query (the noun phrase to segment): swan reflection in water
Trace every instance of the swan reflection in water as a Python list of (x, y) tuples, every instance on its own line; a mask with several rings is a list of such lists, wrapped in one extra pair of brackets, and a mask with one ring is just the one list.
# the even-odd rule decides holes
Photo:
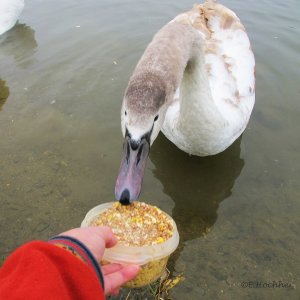
[(34, 55), (38, 45), (35, 39), (35, 32), (29, 25), (19, 23), (10, 30), (1, 36), (0, 37), (0, 56), (12, 56), (14, 60), (16, 65), (22, 68), (26, 68), (29, 65), (34, 61)]
[[(24, 69), (32, 63), (34, 59), (34, 54), (38, 45), (35, 39), (35, 31), (30, 27), (25, 24), (17, 23), (12, 29), (0, 36), (0, 59), (5, 61), (8, 57), (11, 64), (11, 57), (13, 57), (15, 64), (20, 68)], [(0, 79), (0, 112), (3, 106), (7, 99), (9, 95), (9, 89), (6, 84), (4, 80)]]
[(225, 151), (217, 155), (207, 157), (189, 156), (177, 148), (162, 135), (160, 135), (155, 144), (150, 155), (151, 160), (155, 166), (153, 173), (156, 178), (162, 183), (164, 193), (171, 197), (175, 204), (172, 215), (177, 225), (180, 236), (180, 241), (179, 248), (173, 256), (172, 261), (176, 261), (184, 247), (184, 242), (204, 236), (217, 220), (218, 215), (217, 211), (220, 204), (223, 200), (230, 196), (235, 181), (239, 176), (244, 165), (244, 161), (240, 156), (240, 151), (241, 137)]
[(9, 89), (6, 85), (6, 82), (4, 80), (0, 79), (0, 110), (1, 112), (2, 108), (6, 101), (9, 95)]

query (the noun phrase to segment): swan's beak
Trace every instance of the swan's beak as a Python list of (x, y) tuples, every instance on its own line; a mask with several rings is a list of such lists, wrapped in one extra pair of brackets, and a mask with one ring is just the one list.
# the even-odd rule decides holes
[(138, 198), (140, 193), (147, 159), (149, 153), (150, 147), (149, 143), (146, 138), (142, 138), (140, 142), (133, 141), (129, 136), (126, 136), (124, 142), (124, 149), (123, 156), (120, 167), (118, 176), (115, 187), (115, 198), (125, 205), (129, 204)]

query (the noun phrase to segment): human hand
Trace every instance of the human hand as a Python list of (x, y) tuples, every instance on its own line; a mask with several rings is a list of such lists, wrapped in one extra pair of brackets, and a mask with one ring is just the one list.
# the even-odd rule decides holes
[[(60, 235), (73, 237), (83, 243), (92, 253), (98, 262), (100, 262), (103, 256), (105, 248), (109, 248), (114, 246), (117, 242), (117, 240), (110, 228), (105, 226), (99, 227), (94, 227), (76, 228), (65, 232)], [(137, 275), (140, 269), (138, 265), (126, 265), (111, 263), (113, 264), (107, 264), (101, 267), (104, 278), (105, 288), (105, 295), (111, 294), (116, 295), (119, 293), (119, 289), (123, 284), (132, 279)]]

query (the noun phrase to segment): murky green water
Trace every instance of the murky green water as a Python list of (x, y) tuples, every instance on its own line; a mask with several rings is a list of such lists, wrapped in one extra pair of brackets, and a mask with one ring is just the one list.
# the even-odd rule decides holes
[[(116, 1), (32, 0), (27, 2), (18, 26), (0, 38), (0, 216), (0, 256), (4, 257), (19, 245), (31, 239), (46, 239), (50, 236), (80, 224), (86, 212), (97, 204), (113, 200), (113, 189), (121, 157), (120, 106), (124, 89), (138, 59), (156, 31), (177, 14), (190, 8), (195, 1)], [(222, 2), (234, 10), (241, 17), (248, 31), (256, 55), (256, 105), (249, 125), (242, 137), (230, 149), (219, 155), (207, 158), (191, 157), (180, 151), (161, 135), (153, 146), (147, 168), (141, 200), (157, 205), (172, 214), (178, 225), (181, 237), (180, 247), (171, 260), (169, 266), (174, 275), (183, 273), (185, 280), (171, 291), (172, 299), (299, 299), (300, 275), (299, 239), (300, 223), (300, 146), (299, 132), (300, 94), (300, 4), (299, 0), (251, 1), (226, 0)], [(291, 288), (243, 288), (240, 283), (250, 281), (267, 282), (280, 281), (291, 284)]]

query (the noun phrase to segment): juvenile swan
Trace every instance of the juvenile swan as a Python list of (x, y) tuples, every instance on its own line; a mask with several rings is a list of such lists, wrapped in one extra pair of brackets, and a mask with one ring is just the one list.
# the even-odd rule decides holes
[(117, 200), (124, 204), (128, 204), (139, 197), (146, 163), (150, 148), (160, 131), (180, 149), (191, 155), (205, 156), (220, 153), (232, 144), (244, 131), (249, 120), (255, 100), (255, 77), (254, 73), (255, 63), (254, 57), (246, 31), (239, 19), (233, 11), (211, 0), (207, 0), (204, 4), (196, 5), (189, 11), (179, 15), (160, 30), (154, 37), (138, 63), (130, 80), (124, 96), (121, 112), (121, 124), (123, 136), (125, 137), (123, 157), (115, 187), (115, 195)]

